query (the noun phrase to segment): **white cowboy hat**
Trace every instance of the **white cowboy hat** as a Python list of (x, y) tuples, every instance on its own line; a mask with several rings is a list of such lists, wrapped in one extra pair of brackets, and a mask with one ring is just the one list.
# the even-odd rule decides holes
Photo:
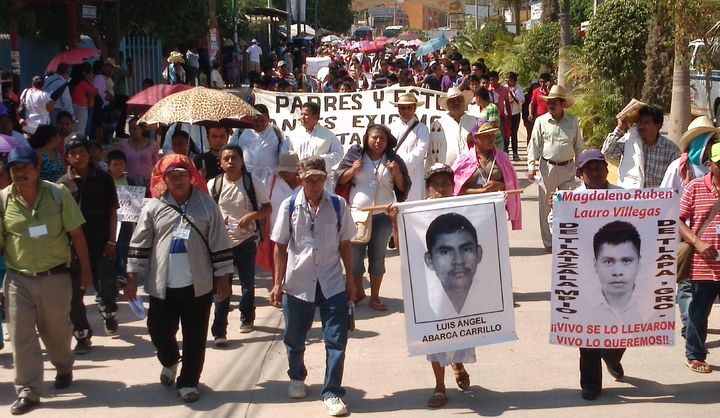
[(546, 101), (554, 99), (560, 99), (564, 100), (563, 108), (569, 108), (574, 104), (574, 100), (568, 97), (567, 97), (565, 88), (560, 85), (553, 85), (548, 95), (545, 96), (541, 95), (539, 97), (541, 100)]
[(470, 104), (473, 98), (473, 93), (468, 90), (461, 91), (458, 87), (453, 87), (447, 90), (447, 96), (440, 97), (438, 100), (438, 104), (441, 109), (447, 110), (447, 100), (459, 97), (463, 97), (465, 102), (464, 107), (465, 109)]
[(687, 152), (692, 141), (699, 136), (708, 133), (720, 133), (720, 128), (717, 128), (708, 116), (701, 116), (696, 118), (690, 123), (686, 132), (681, 137), (679, 144), (681, 152)]
[(397, 102), (390, 102), (394, 105), (411, 105), (420, 106), (424, 105), (424, 102), (418, 100), (414, 93), (408, 92), (409, 93), (404, 93), (399, 96)]

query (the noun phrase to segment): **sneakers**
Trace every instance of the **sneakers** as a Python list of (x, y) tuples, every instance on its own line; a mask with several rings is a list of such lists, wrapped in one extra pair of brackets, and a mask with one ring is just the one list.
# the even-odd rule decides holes
[(57, 389), (63, 389), (68, 387), (72, 385), (73, 379), (73, 375), (71, 370), (70, 372), (63, 374), (57, 374), (55, 378), (54, 384), (54, 388)]
[(177, 393), (181, 398), (183, 402), (188, 403), (192, 403), (198, 401), (200, 396), (198, 391), (196, 387), (184, 387), (179, 389), (178, 389)]
[(253, 331), (254, 329), (254, 322), (250, 321), (248, 322), (242, 322), (240, 327), (239, 329), (241, 333), (249, 333)]
[(341, 398), (337, 397), (330, 397), (323, 400), (325, 406), (328, 411), (329, 415), (335, 417), (348, 415), (347, 407)]
[(84, 330), (82, 331), (75, 331), (74, 334), (76, 338), (77, 342), (75, 347), (73, 351), (75, 354), (80, 355), (86, 354), (91, 351), (91, 334), (89, 330)]
[(304, 381), (291, 379), (290, 384), (288, 391), (289, 398), (296, 399), (306, 398), (306, 389)]
[(104, 322), (104, 328), (107, 335), (112, 336), (117, 335), (118, 327), (118, 322), (114, 315), (106, 317), (103, 318)]
[(170, 367), (163, 367), (160, 377), (160, 383), (165, 386), (168, 387), (172, 386), (175, 383), (178, 365), (177, 363)]
[(215, 347), (223, 347), (227, 346), (228, 342), (228, 340), (223, 336), (218, 336), (214, 338), (214, 343)]

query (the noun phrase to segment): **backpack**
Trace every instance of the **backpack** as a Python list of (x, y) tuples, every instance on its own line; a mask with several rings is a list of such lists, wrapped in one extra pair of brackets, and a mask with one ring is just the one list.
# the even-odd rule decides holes
[[(259, 207), (253, 183), (251, 174), (243, 169), (242, 172), (243, 186), (248, 195), (249, 200), (250, 199), (253, 211), (258, 211)], [(216, 176), (213, 183), (211, 194), (216, 203), (218, 204), (224, 181), (224, 174), (221, 174)], [(261, 239), (261, 221), (256, 219), (256, 232)]]
[[(341, 216), (340, 198), (336, 195), (330, 193), (330, 198), (334, 209), (336, 213), (337, 221), (336, 225), (338, 233), (340, 232), (341, 228)], [(292, 217), (296, 206), (295, 203), (297, 196), (297, 191), (291, 197), (289, 204), (290, 231), (292, 235)]]

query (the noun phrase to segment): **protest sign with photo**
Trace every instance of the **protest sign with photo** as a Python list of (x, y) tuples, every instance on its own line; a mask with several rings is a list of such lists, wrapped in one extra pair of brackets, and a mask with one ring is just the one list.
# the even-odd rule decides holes
[(144, 203), (146, 188), (142, 186), (117, 186), (117, 193), (120, 207), (117, 212), (118, 216), (118, 221), (129, 222), (137, 222)]
[(676, 255), (679, 238), (679, 194), (669, 189), (602, 189), (604, 190), (559, 191), (553, 199), (553, 256), (550, 343), (587, 348), (622, 348), (640, 346), (670, 346), (674, 344), (675, 314)]
[(254, 89), (255, 103), (267, 106), (272, 120), (286, 134), (300, 126), (299, 119), (302, 104), (308, 101), (318, 103), (320, 107), (320, 124), (332, 130), (347, 150), (352, 144), (362, 144), (362, 137), (369, 125), (376, 124), (388, 125), (400, 117), (396, 106), (391, 103), (398, 101), (400, 95), (407, 92), (413, 92), (423, 104), (417, 108), (416, 114), (420, 120), (428, 126), (439, 118), (443, 112), (438, 105), (438, 99), (446, 93), (415, 87), (391, 87), (383, 89), (343, 93), (280, 93), (258, 89)]
[(504, 196), (501, 192), (412, 202), (398, 204), (399, 234), (404, 305), (408, 350), (410, 355), (433, 354), (512, 340), (516, 340), (509, 258), (508, 236)]

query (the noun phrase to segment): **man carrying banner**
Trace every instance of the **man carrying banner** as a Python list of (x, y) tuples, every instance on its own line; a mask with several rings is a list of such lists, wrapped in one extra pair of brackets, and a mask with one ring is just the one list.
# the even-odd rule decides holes
[(566, 96), (565, 89), (559, 85), (551, 87), (549, 94), (540, 96), (541, 100), (547, 103), (549, 112), (537, 118), (528, 147), (528, 179), (534, 182), (537, 173), (535, 161), (539, 159), (539, 168), (544, 186), (539, 188), (539, 214), (541, 235), (544, 246), (547, 252), (552, 252), (552, 234), (547, 220), (550, 208), (547, 196), (553, 195), (557, 190), (574, 188), (574, 177), (575, 173), (573, 161), (582, 151), (584, 147), (583, 136), (577, 118), (564, 110), (574, 104), (573, 100)]
[(720, 236), (717, 232), (720, 226), (718, 191), (720, 187), (720, 142), (711, 147), (709, 162), (710, 173), (702, 177), (692, 180), (686, 187), (681, 199), (680, 212), (680, 232), (683, 239), (694, 247), (692, 258), (692, 299), (689, 306), (686, 336), (686, 365), (693, 371), (700, 373), (709, 373), (713, 370), (706, 362), (707, 350), (705, 343), (707, 337), (708, 319), (714, 301), (720, 294), (720, 263), (717, 259), (720, 246)]
[(320, 107), (317, 103), (311, 102), (307, 102), (302, 105), (300, 120), (301, 126), (289, 133), (288, 151), (297, 153), (300, 160), (313, 156), (320, 156), (325, 162), (326, 167), (330, 169), (341, 161), (343, 156), (343, 147), (335, 134), (329, 129), (319, 124), (320, 116)]
[(419, 102), (413, 93), (407, 93), (399, 96), (398, 101), (392, 103), (397, 106), (400, 118), (391, 123), (389, 127), (394, 137), (398, 139), (395, 150), (405, 163), (411, 180), (415, 187), (411, 187), (408, 193), (407, 201), (422, 200), (425, 192), (421, 186), (423, 181), (424, 161), (426, 156), (429, 139), (428, 127), (417, 119), (416, 112), (418, 106), (422, 106), (425, 102)]
[(438, 162), (450, 165), (454, 163), (458, 156), (468, 149), (467, 139), (477, 119), (467, 114), (466, 110), (473, 97), (473, 93), (469, 91), (462, 91), (458, 88), (452, 87), (447, 91), (447, 96), (439, 98), (438, 103), (443, 110), (448, 111), (432, 124), (430, 131), (430, 140), (426, 164), (427, 169)]
[[(605, 361), (609, 372), (615, 379), (623, 378), (624, 372), (620, 362), (624, 353), (625, 349), (608, 349), (580, 348), (580, 381), (582, 392), (582, 397), (587, 400), (595, 400), (602, 387), (602, 364), (601, 359)], [(607, 164), (600, 150), (592, 149), (584, 152), (579, 156), (577, 164), (577, 176), (581, 179), (583, 184), (575, 190), (610, 189), (620, 189), (620, 187), (610, 184), (607, 179), (608, 171)], [(607, 243), (601, 243), (602, 237), (598, 238), (599, 233), (595, 236), (600, 248), (596, 249), (596, 265), (603, 263), (598, 259), (606, 247), (614, 247)], [(602, 283), (605, 277), (598, 271), (599, 277)], [(608, 297), (605, 292), (605, 287), (603, 283), (603, 290), (604, 298)], [(598, 250), (602, 250), (599, 255)]]

